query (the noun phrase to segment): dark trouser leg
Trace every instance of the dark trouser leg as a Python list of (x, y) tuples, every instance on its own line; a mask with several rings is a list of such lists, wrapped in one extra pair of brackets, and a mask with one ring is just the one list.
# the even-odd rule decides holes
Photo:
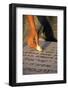
[(54, 37), (53, 33), (52, 28), (47, 19), (45, 16), (38, 16), (37, 15), (38, 19), (44, 28), (43, 29), (43, 33), (46, 37), (46, 40), (49, 41), (57, 41)]

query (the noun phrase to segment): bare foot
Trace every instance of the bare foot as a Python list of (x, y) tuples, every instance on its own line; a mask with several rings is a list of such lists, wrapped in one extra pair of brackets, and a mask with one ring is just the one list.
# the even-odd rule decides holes
[(36, 50), (40, 51), (41, 53), (42, 49), (39, 45), (38, 45), (37, 44)]

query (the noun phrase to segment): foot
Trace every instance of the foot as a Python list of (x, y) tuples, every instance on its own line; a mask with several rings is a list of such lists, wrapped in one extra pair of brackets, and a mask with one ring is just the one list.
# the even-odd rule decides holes
[(39, 45), (38, 45), (37, 44), (36, 50), (40, 51), (41, 53), (42, 49)]

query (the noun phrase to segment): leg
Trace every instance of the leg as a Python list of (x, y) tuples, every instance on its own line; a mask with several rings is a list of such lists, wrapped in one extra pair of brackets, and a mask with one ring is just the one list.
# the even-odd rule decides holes
[[(27, 17), (29, 23), (30, 31), (29, 32), (28, 41), (32, 47), (31, 42), (33, 44), (33, 48), (34, 46), (35, 48), (38, 43), (38, 38), (36, 30), (34, 21), (34, 17), (29, 15)], [(29, 40), (30, 40), (30, 41), (29, 42)]]
[(39, 41), (38, 34), (36, 30), (34, 19), (34, 16), (28, 15), (27, 18), (29, 23), (30, 29), (28, 38), (28, 42), (27, 40), (29, 46), (33, 48), (35, 48), (40, 51), (42, 50), (39, 45)]
[(38, 16), (37, 15), (38, 19), (44, 28), (43, 30), (43, 34), (46, 36), (46, 40), (49, 41), (57, 41), (54, 37), (53, 33), (52, 28), (47, 19), (45, 16)]

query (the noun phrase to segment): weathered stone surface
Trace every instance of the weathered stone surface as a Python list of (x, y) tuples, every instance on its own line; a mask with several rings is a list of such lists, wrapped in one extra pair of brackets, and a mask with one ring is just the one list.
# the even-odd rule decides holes
[(24, 75), (33, 74), (45, 74), (49, 73), (47, 74), (52, 73), (57, 73), (57, 43), (55, 42), (46, 42), (42, 41), (41, 40), (40, 45), (44, 48), (42, 52), (37, 51), (34, 49), (30, 48), (26, 45), (24, 46), (23, 55), (23, 73)]

